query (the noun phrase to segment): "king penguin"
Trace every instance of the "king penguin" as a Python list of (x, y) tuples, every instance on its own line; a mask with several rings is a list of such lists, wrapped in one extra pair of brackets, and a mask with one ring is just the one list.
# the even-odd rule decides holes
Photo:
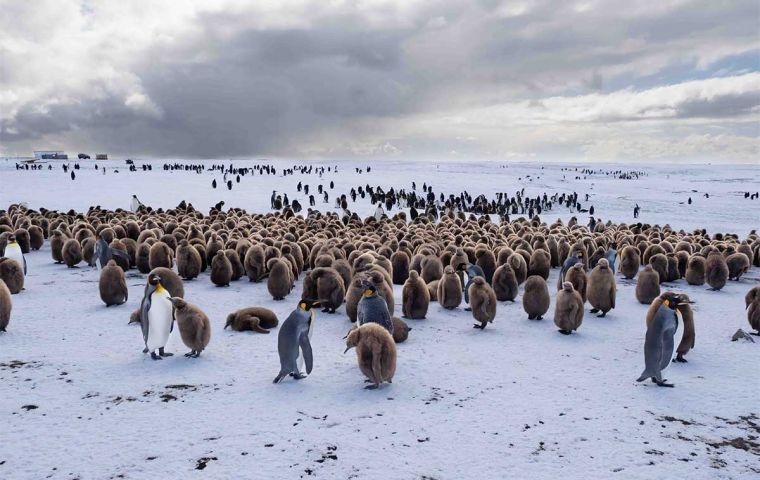
[(93, 263), (89, 266), (96, 266), (96, 260), (100, 261), (100, 266), (101, 270), (106, 267), (109, 261), (116, 256), (123, 258), (128, 262), (130, 262), (130, 258), (128, 254), (120, 250), (111, 248), (103, 238), (99, 237), (96, 243), (95, 250), (95, 254), (92, 260)]
[(281, 370), (272, 383), (279, 383), (285, 376), (290, 375), (297, 380), (305, 378), (312, 371), (313, 365), (312, 349), (310, 343), (313, 327), (314, 312), (312, 308), (320, 305), (318, 301), (314, 302), (302, 299), (297, 307), (283, 323), (278, 334), (278, 351), (280, 359)]
[[(465, 303), (469, 304), (469, 288), (473, 283), (475, 278), (480, 277), (485, 278), (485, 274), (481, 267), (468, 262), (467, 264), (461, 263), (457, 266), (457, 271), (464, 272), (467, 276), (467, 281), (465, 285), (463, 290), (465, 299)], [(471, 307), (468, 306), (464, 309), (467, 311), (471, 311)]]
[(641, 382), (649, 378), (660, 387), (673, 387), (673, 384), (668, 384), (662, 377), (662, 371), (670, 364), (674, 349), (674, 336), (678, 327), (679, 313), (678, 307), (682, 297), (676, 294), (669, 294), (659, 308), (646, 332), (644, 349), (645, 357), (645, 368), (637, 382)]
[(161, 285), (161, 278), (155, 274), (150, 274), (145, 289), (145, 293), (141, 305), (140, 318), (145, 347), (143, 353), (151, 353), (152, 360), (158, 360), (174, 354), (163, 351), (173, 329), (174, 314), (169, 292)]
[(23, 271), (25, 276), (27, 273), (27, 266), (26, 261), (20, 246), (17, 242), (15, 235), (10, 235), (8, 238), (8, 242), (5, 249), (4, 257), (16, 260), (19, 264), (23, 266)]

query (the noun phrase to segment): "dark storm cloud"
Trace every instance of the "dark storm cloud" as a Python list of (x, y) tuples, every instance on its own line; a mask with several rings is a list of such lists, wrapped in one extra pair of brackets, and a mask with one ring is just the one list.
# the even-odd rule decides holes
[[(574, 152), (595, 141), (593, 132), (574, 126), (579, 121), (610, 122), (667, 118), (673, 120), (708, 119), (703, 128), (690, 122), (691, 133), (757, 115), (759, 90), (735, 79), (748, 70), (722, 70), (715, 82), (689, 87), (689, 80), (705, 79), (704, 68), (758, 48), (756, 3), (668, 2), (644, 5), (625, 2), (582, 3), (525, 1), (354, 3), (329, 6), (321, 2), (303, 2), (289, 6), (231, 0), (227, 3), (140, 4), (140, 9), (129, 8), (130, 3), (56, 4), (65, 29), (52, 26), (48, 37), (38, 36), (38, 28), (53, 19), (41, 8), (16, 11), (21, 25), (2, 24), (11, 33), (0, 34), (0, 150), (23, 154), (47, 142), (64, 147), (141, 155), (205, 157), (388, 153), (434, 155), (455, 152), (496, 156), (547, 151), (539, 142), (560, 135), (576, 144), (565, 147)], [(532, 135), (519, 134), (523, 120), (531, 122)], [(675, 84), (676, 89), (661, 96), (656, 87)], [(478, 113), (484, 108), (499, 121)]]

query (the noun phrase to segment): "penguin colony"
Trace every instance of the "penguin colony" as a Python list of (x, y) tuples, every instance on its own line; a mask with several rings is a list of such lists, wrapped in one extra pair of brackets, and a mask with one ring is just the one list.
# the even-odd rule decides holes
[[(100, 267), (99, 296), (107, 307), (129, 302), (124, 272), (134, 269), (148, 275), (140, 307), (130, 315), (130, 323), (141, 324), (144, 349), (155, 361), (173, 355), (164, 349), (176, 322), (189, 357), (197, 357), (210, 345), (211, 322), (201, 308), (184, 299), (183, 281), (206, 281), (222, 288), (242, 279), (263, 284), (274, 300), (288, 299), (297, 305), (281, 326), (275, 313), (260, 307), (245, 307), (230, 313), (223, 328), (267, 334), (277, 327), (280, 368), (275, 384), (289, 376), (301, 380), (315, 368), (310, 341), (316, 322), (315, 309), (331, 315), (344, 312), (354, 327), (347, 336), (347, 347), (356, 349), (358, 365), (373, 388), (392, 381), (396, 367), (396, 344), (407, 340), (411, 328), (396, 315), (393, 285), (403, 285), (400, 310), (404, 318), (423, 321), (435, 301), (444, 309), (469, 309), (478, 329), (507, 320), (498, 316), (499, 302), (514, 302), (519, 295), (528, 320), (542, 320), (555, 296), (554, 321), (560, 333), (568, 335), (581, 328), (586, 301), (602, 318), (616, 307), (616, 277), (636, 281), (636, 301), (652, 306), (646, 316), (645, 369), (639, 380), (652, 379), (657, 385), (669, 386), (661, 376), (673, 350), (673, 334), (680, 328), (684, 331), (676, 360), (686, 362), (684, 355), (694, 347), (695, 327), (689, 297), (669, 291), (661, 293), (661, 283), (682, 281), (719, 291), (729, 281), (737, 281), (753, 266), (760, 266), (760, 238), (754, 230), (744, 240), (733, 234), (677, 231), (666, 225), (620, 224), (598, 220), (586, 227), (576, 221), (546, 223), (537, 215), (510, 221), (486, 214), (479, 217), (448, 209), (439, 217), (436, 209), (415, 215), (411, 222), (403, 211), (390, 217), (383, 212), (364, 219), (345, 210), (342, 216), (310, 209), (301, 217), (289, 206), (268, 214), (252, 214), (234, 207), (226, 212), (214, 207), (206, 216), (183, 201), (177, 208), (153, 210), (140, 204), (135, 212), (109, 211), (93, 206), (86, 213), (33, 210), (15, 204), (0, 213), (0, 332), (11, 328), (12, 296), (23, 292), (27, 255), (49, 241), (52, 262), (76, 269), (83, 264)], [(760, 287), (753, 288), (746, 296), (747, 318), (753, 330), (760, 328)], [(551, 269), (561, 269), (557, 289), (550, 289), (547, 282)], [(302, 285), (302, 299), (289, 298), (299, 281)]]

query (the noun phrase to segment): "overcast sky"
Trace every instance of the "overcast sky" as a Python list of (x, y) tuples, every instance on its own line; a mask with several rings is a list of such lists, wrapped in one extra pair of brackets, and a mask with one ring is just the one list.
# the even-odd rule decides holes
[(130, 156), (223, 158), (274, 156), (296, 158), (377, 157), (445, 159), (746, 162), (760, 159), (760, 1), (744, 1), (473, 1), (188, 1), (0, 0), (0, 155), (29, 155), (36, 148)]

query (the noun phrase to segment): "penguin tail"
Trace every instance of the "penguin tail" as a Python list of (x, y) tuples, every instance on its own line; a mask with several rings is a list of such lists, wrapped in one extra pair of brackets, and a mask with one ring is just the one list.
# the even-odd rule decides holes
[(281, 371), (275, 378), (273, 381), (274, 384), (280, 383), (281, 382), (283, 378), (287, 376), (287, 372), (283, 371)]
[(635, 381), (640, 382), (641, 382), (649, 378), (655, 377), (656, 375), (646, 370), (645, 370), (637, 380)]

